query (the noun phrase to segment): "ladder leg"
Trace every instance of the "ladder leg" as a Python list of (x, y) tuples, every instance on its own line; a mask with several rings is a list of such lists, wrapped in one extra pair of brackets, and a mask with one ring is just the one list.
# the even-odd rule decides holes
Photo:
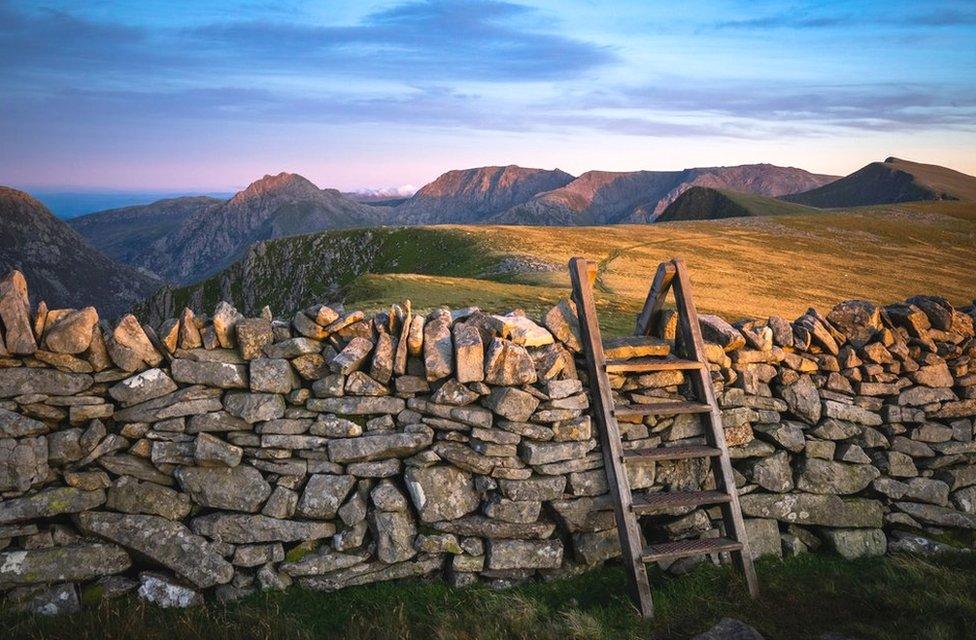
[(642, 547), (638, 521), (633, 509), (633, 499), (622, 458), (622, 447), (617, 422), (613, 412), (613, 399), (609, 381), (604, 365), (605, 359), (600, 331), (593, 298), (587, 262), (581, 258), (572, 258), (569, 265), (574, 300), (577, 306), (579, 320), (593, 400), (593, 413), (597, 420), (601, 440), (603, 459), (614, 507), (623, 562), (628, 576), (631, 593), (644, 619), (650, 619), (653, 615), (653, 604), (646, 568), (641, 557)]
[(712, 467), (717, 483), (731, 497), (730, 501), (722, 506), (723, 520), (727, 534), (742, 545), (742, 549), (732, 553), (733, 560), (744, 575), (752, 598), (758, 594), (758, 585), (741, 511), (725, 437), (721, 414), (715, 396), (705, 354), (697, 312), (691, 297), (691, 285), (682, 261), (675, 259), (675, 280), (673, 284), (675, 297), (679, 312), (679, 332), (689, 357), (700, 360), (704, 366), (692, 378), (692, 386), (697, 396), (712, 407), (707, 419), (709, 424), (707, 431), (711, 444), (720, 450), (721, 454), (712, 460)]

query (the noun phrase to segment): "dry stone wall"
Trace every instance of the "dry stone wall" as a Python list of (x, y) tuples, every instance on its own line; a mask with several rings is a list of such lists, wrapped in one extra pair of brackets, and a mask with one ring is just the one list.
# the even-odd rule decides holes
[[(595, 424), (591, 420), (574, 308), (565, 300), (540, 318), (467, 309), (412, 313), (409, 303), (372, 315), (319, 304), (286, 318), (245, 318), (224, 302), (207, 317), (188, 311), (153, 328), (128, 315), (111, 327), (92, 310), (30, 308), (25, 280), (14, 271), (0, 283), (0, 591), (13, 606), (52, 614), (132, 591), (163, 606), (185, 606), (293, 585), (325, 590), (404, 577), (441, 576), (458, 586), (484, 580), (497, 588), (536, 578), (550, 578), (602, 563), (620, 553)], [(882, 308), (863, 301), (844, 302), (823, 315), (812, 309), (793, 322), (777, 317), (732, 325), (715, 316), (701, 318), (754, 556), (796, 554), (826, 547), (850, 558), (893, 550), (938, 551), (946, 538), (971, 545), (976, 527), (976, 358), (972, 307), (957, 310), (940, 298), (922, 296)], [(626, 448), (703, 443), (702, 427), (693, 416), (636, 419), (621, 425)], [(701, 460), (653, 463), (633, 470), (630, 483), (639, 491), (710, 488), (715, 482)], [(618, 403), (646, 403), (681, 397), (685, 381), (680, 371), (611, 377)], [(649, 541), (718, 534), (716, 511), (687, 508), (650, 518), (643, 532)], [(609, 343), (608, 356), (665, 355), (674, 339), (674, 313), (659, 318), (659, 340), (641, 344)], [(665, 567), (679, 573), (697, 561), (689, 559)]]

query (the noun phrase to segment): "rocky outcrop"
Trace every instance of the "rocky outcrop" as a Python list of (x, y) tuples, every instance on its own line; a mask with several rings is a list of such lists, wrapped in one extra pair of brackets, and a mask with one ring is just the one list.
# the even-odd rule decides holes
[(205, 207), (188, 216), (177, 228), (165, 234), (132, 258), (131, 263), (159, 274), (171, 282), (187, 283), (196, 281), (225, 267), (240, 257), (251, 244), (272, 238), (316, 232), (327, 229), (377, 225), (385, 221), (386, 209), (356, 202), (345, 197), (333, 189), (320, 189), (302, 176), (283, 172), (275, 176), (268, 175), (256, 181), (224, 203)]
[[(45, 301), (48, 306), (81, 308), (93, 304), (106, 318), (114, 318), (155, 291), (163, 283), (158, 278), (116, 261), (96, 249), (67, 224), (54, 216), (43, 204), (26, 193), (0, 186), (0, 268), (4, 271), (16, 269), (24, 273), (31, 282), (32, 302)], [(14, 294), (11, 286), (0, 284), (0, 316), (8, 324), (11, 312), (5, 299)], [(13, 353), (24, 353), (24, 345), (15, 339)], [(23, 335), (20, 328), (14, 325), (14, 338)]]
[[(319, 303), (277, 319), (267, 312), (249, 319), (224, 301), (206, 318), (184, 311), (150, 326), (129, 315), (113, 325), (99, 320), (94, 310), (50, 309), (39, 323), (22, 277), (11, 275), (13, 295), (0, 317), (2, 336), (16, 335), (17, 350), (0, 358), (0, 594), (35, 611), (64, 612), (80, 608), (79, 588), (99, 585), (88, 593), (132, 592), (160, 606), (193, 606), (212, 596), (228, 599), (293, 584), (326, 591), (376, 581), (439, 574), (458, 587), (480, 581), (499, 587), (599, 564), (620, 554), (596, 422), (591, 415), (574, 306), (566, 300), (539, 316), (442, 309), (419, 315), (408, 302), (371, 315)], [(812, 308), (792, 322), (782, 318), (734, 323), (703, 315), (702, 327), (753, 556), (803, 553), (822, 547), (851, 559), (895, 549), (941, 549), (931, 538), (949, 530), (976, 531), (976, 354), (973, 307), (956, 308), (937, 296), (919, 296), (885, 307), (862, 301), (842, 302), (825, 315)], [(628, 418), (621, 424), (624, 449), (704, 443), (703, 429), (693, 416)], [(710, 467), (692, 459), (635, 466), (630, 479), (635, 492), (712, 489)], [(610, 375), (616, 404), (643, 404), (687, 397), (688, 382), (680, 371)], [(713, 510), (666, 511), (645, 521), (649, 542), (719, 534)], [(673, 335), (605, 341), (607, 358), (662, 357), (671, 353)], [(691, 560), (663, 567), (683, 572)]]

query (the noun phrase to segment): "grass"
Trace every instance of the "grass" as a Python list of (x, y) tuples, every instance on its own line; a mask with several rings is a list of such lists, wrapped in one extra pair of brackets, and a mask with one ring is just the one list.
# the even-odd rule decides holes
[(108, 602), (76, 615), (50, 619), (6, 613), (0, 615), (5, 638), (87, 639), (141, 638), (167, 640), (206, 638), (216, 640), (341, 638), (345, 640), (423, 639), (498, 640), (509, 638), (556, 640), (627, 638), (690, 638), (725, 617), (734, 617), (754, 626), (768, 639), (816, 639), (828, 631), (866, 640), (953, 640), (973, 637), (976, 621), (976, 554), (951, 555), (930, 559), (901, 555), (852, 561), (820, 553), (781, 561), (765, 560), (757, 564), (763, 593), (755, 602), (747, 597), (742, 581), (727, 567), (702, 566), (680, 578), (654, 577), (657, 617), (649, 624), (642, 623), (624, 594), (625, 577), (621, 567), (605, 567), (576, 577), (545, 583), (533, 583), (507, 591), (492, 591), (481, 586), (458, 591), (439, 582), (415, 580), (355, 587), (331, 594), (294, 589), (281, 593), (256, 595), (237, 603), (184, 611), (159, 609), (131, 599)]
[[(240, 263), (202, 283), (179, 289), (173, 294), (176, 310), (188, 301), (208, 312), (225, 295), (250, 314), (267, 302), (277, 314), (345, 293), (348, 301), (367, 308), (380, 308), (413, 296), (419, 310), (446, 303), (457, 307), (479, 305), (497, 312), (520, 306), (530, 310), (569, 294), (568, 258), (581, 255), (600, 264), (598, 300), (607, 309), (601, 316), (607, 333), (629, 332), (658, 263), (677, 255), (688, 264), (699, 310), (734, 319), (774, 314), (794, 319), (812, 305), (825, 311), (841, 300), (863, 298), (886, 304), (919, 293), (943, 295), (956, 305), (968, 304), (976, 294), (976, 273), (971, 264), (976, 238), (976, 204), (943, 201), (866, 207), (810, 214), (600, 227), (449, 226), (336, 231), (269, 241), (265, 255), (252, 257), (245, 270)], [(436, 288), (440, 300), (418, 286), (419, 282)]]

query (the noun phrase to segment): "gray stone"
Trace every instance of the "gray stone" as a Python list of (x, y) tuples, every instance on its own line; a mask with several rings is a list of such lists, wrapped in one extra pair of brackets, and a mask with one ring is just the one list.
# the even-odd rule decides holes
[(248, 465), (242, 465), (232, 468), (210, 467), (179, 467), (174, 473), (183, 490), (190, 495), (194, 502), (209, 508), (255, 513), (260, 510), (261, 506), (271, 493), (271, 486), (257, 469)]
[(404, 474), (405, 484), (421, 521), (427, 523), (444, 520), (453, 520), (475, 511), (478, 507), (480, 502), (474, 487), (471, 474), (456, 468), (445, 466), (436, 466), (425, 468), (408, 468)]
[(930, 504), (924, 504), (912, 502), (896, 502), (895, 506), (902, 511), (922, 522), (942, 527), (972, 529), (976, 529), (976, 514), (966, 513), (948, 508)]
[(335, 526), (328, 522), (297, 521), (279, 519), (261, 515), (234, 514), (228, 513), (215, 513), (195, 518), (191, 522), (191, 527), (195, 533), (216, 540), (233, 544), (248, 544), (279, 541), (290, 542), (327, 538), (335, 533)]
[(562, 543), (558, 540), (533, 541), (529, 540), (502, 540), (489, 540), (486, 546), (486, 567), (490, 570), (531, 569), (556, 569), (562, 564), (563, 548)]
[(282, 571), (293, 577), (315, 576), (327, 574), (365, 563), (368, 559), (366, 555), (338, 553), (330, 549), (325, 549), (313, 554), (309, 554), (296, 561), (283, 563), (280, 567)]
[(777, 492), (784, 492), (792, 490), (794, 485), (788, 454), (784, 451), (780, 451), (773, 455), (759, 460), (751, 464), (750, 472), (752, 481), (768, 491)]
[(453, 373), (453, 349), (450, 322), (438, 317), (427, 321), (424, 327), (423, 352), (425, 373), (427, 381), (431, 382), (445, 378)]
[(273, 343), (274, 337), (271, 322), (263, 318), (239, 319), (235, 328), (238, 347), (243, 359), (250, 360), (261, 356), (263, 349)]
[(298, 385), (294, 371), (287, 359), (256, 358), (251, 360), (249, 365), (250, 385), (250, 390), (256, 393), (263, 392), (268, 393), (287, 394)]
[(456, 323), (453, 328), (454, 358), (456, 365), (456, 378), (459, 383), (477, 382), (484, 380), (484, 347), (480, 333), (475, 326), (464, 323)]
[(884, 555), (887, 547), (887, 542), (884, 532), (880, 529), (846, 529), (828, 528), (822, 532), (831, 549), (846, 559), (851, 560), (859, 558)]
[(730, 618), (723, 618), (720, 622), (706, 632), (697, 635), (691, 640), (764, 640), (764, 637), (752, 627), (738, 620)]
[(461, 536), (472, 536), (496, 539), (519, 539), (524, 540), (549, 538), (555, 530), (555, 525), (544, 521), (524, 524), (503, 522), (477, 515), (469, 515), (457, 519), (434, 522), (430, 524), (436, 530)]
[(493, 338), (485, 359), (485, 382), (491, 385), (508, 386), (515, 386), (523, 384), (531, 384), (537, 381), (537, 374), (532, 359), (525, 348), (510, 341), (499, 338)]
[(194, 458), (198, 466), (210, 466), (217, 467), (221, 466), (234, 467), (240, 464), (244, 450), (237, 446), (228, 443), (208, 433), (198, 433), (194, 443)]
[(824, 414), (828, 417), (844, 421), (852, 422), (870, 426), (878, 426), (882, 424), (881, 416), (864, 408), (854, 405), (849, 405), (831, 400), (824, 400), (823, 404)]
[(309, 479), (303, 492), (297, 508), (297, 513), (304, 517), (312, 519), (326, 520), (334, 518), (340, 506), (356, 483), (355, 477), (348, 475), (314, 474)]
[(182, 524), (153, 515), (127, 515), (104, 512), (86, 512), (76, 516), (77, 526), (83, 533), (102, 537), (150, 558), (168, 568), (200, 588), (204, 588), (229, 582), (233, 576), (233, 567), (220, 556), (206, 539), (192, 533)]
[(308, 400), (307, 407), (310, 411), (348, 415), (396, 414), (406, 409), (406, 403), (402, 398), (388, 397), (330, 397), (328, 398), (316, 398)]
[(804, 462), (797, 478), (797, 488), (801, 491), (819, 494), (853, 494), (861, 491), (870, 485), (873, 480), (881, 475), (880, 471), (868, 464), (852, 464), (813, 458), (807, 458)]
[(0, 280), (0, 319), (4, 328), (6, 349), (10, 353), (16, 355), (27, 355), (32, 354), (37, 350), (37, 346), (31, 325), (30, 316), (30, 305), (26, 281), (22, 273), (17, 270), (12, 270)]
[(778, 558), (782, 558), (782, 547), (781, 536), (778, 523), (775, 519), (747, 518), (744, 520), (751, 558), (755, 559), (766, 556), (770, 556)]
[(846, 336), (854, 347), (859, 348), (871, 341), (876, 333), (882, 328), (880, 310), (877, 305), (863, 300), (850, 300), (838, 304), (827, 314), (827, 320), (842, 333)]
[(817, 424), (821, 416), (822, 409), (819, 391), (809, 376), (801, 376), (794, 384), (782, 387), (780, 394), (787, 404), (791, 413), (798, 418), (810, 424)]
[(492, 389), (491, 393), (482, 400), (482, 404), (504, 418), (517, 422), (524, 422), (528, 420), (539, 405), (540, 401), (534, 396), (517, 388), (509, 387), (497, 387)]
[(376, 556), (380, 561), (391, 564), (408, 560), (418, 554), (414, 547), (414, 539), (417, 532), (416, 527), (408, 511), (382, 511), (376, 510), (370, 516), (371, 528), (376, 544)]
[(246, 421), (251, 424), (258, 422), (276, 419), (283, 417), (285, 412), (285, 402), (283, 397), (277, 394), (261, 393), (229, 392), (224, 396), (223, 405), (227, 412)]
[(524, 480), (509, 480), (503, 479), (499, 481), (499, 489), (504, 497), (514, 500), (556, 500), (561, 498), (566, 484), (566, 477), (561, 475), (549, 477), (535, 477)]
[(203, 596), (198, 592), (162, 574), (151, 572), (142, 572), (140, 576), (140, 582), (137, 593), (140, 599), (162, 608), (186, 608), (204, 605)]
[(64, 514), (76, 513), (96, 508), (104, 503), (106, 499), (105, 490), (85, 491), (70, 487), (46, 489), (27, 496), (0, 501), (0, 524), (5, 524), (52, 517)]
[(11, 491), (23, 492), (34, 486), (47, 480), (51, 474), (48, 464), (49, 460), (48, 438), (42, 436), (16, 439), (12, 438), (0, 438), (0, 492)]
[(184, 359), (175, 359), (171, 364), (171, 371), (174, 379), (178, 382), (185, 384), (198, 384), (225, 389), (247, 389), (247, 371), (244, 365), (219, 362), (201, 362)]
[(129, 476), (124, 476), (117, 479), (107, 492), (106, 508), (111, 510), (125, 513), (157, 515), (172, 520), (181, 520), (189, 514), (191, 507), (190, 497), (169, 488), (154, 483), (141, 481)]
[(585, 457), (587, 453), (595, 447), (595, 441), (573, 442), (535, 442), (526, 440), (519, 444), (519, 457), (529, 465), (538, 465)]
[(27, 592), (20, 594), (10, 593), (7, 597), (15, 604), (14, 609), (36, 615), (51, 616), (56, 616), (79, 613), (81, 606), (75, 586), (69, 582), (64, 584), (39, 586), (31, 588), (22, 588)]
[(21, 438), (31, 436), (42, 435), (47, 433), (51, 430), (45, 423), (15, 412), (0, 408), (0, 439), (9, 438)]
[(879, 501), (864, 499), (843, 499), (834, 495), (821, 495), (805, 493), (781, 494), (777, 495), (753, 493), (739, 497), (743, 515), (749, 517), (774, 518), (782, 522), (806, 525), (816, 525), (830, 527), (864, 527), (881, 528), (883, 519), (883, 508)]
[(121, 548), (113, 544), (86, 543), (71, 545), (0, 553), (0, 590), (16, 586), (43, 583), (83, 581), (122, 572), (130, 567), (131, 561), (127, 553)]
[(346, 375), (362, 368), (374, 346), (372, 341), (363, 337), (355, 337), (339, 352), (329, 365), (334, 372)]
[(178, 386), (166, 372), (158, 368), (152, 368), (125, 379), (110, 388), (108, 394), (123, 407), (128, 407), (157, 398), (176, 391)]
[(74, 395), (86, 390), (93, 385), (93, 377), (86, 373), (72, 373), (44, 368), (16, 367), (14, 368), (0, 368), (0, 397), (12, 397), (27, 394), (64, 395)]
[(407, 457), (429, 446), (432, 441), (432, 433), (392, 433), (390, 434), (366, 435), (354, 438), (349, 438), (330, 440), (328, 446), (330, 460), (342, 464), (346, 463), (378, 460)]

